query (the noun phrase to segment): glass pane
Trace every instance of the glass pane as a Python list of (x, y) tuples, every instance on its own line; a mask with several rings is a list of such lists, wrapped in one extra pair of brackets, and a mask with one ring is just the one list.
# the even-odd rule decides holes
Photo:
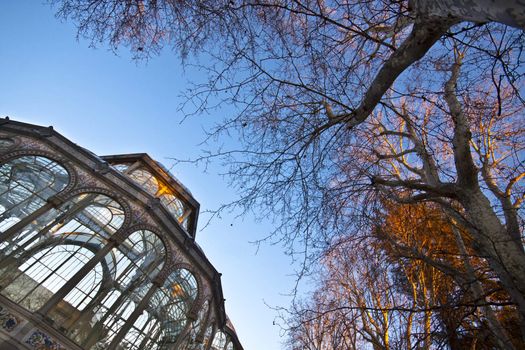
[(39, 156), (24, 156), (13, 160), (0, 166), (0, 232), (4, 231), (45, 204), (47, 199), (53, 195), (63, 190), (67, 185), (69, 181), (69, 175), (63, 166), (47, 158)]
[[(144, 322), (144, 318), (140, 318), (134, 323), (132, 331), (128, 332), (121, 344), (124, 348), (137, 349), (147, 348), (155, 349), (162, 346), (170, 347), (177, 341), (188, 320), (187, 315), (191, 308), (198, 294), (197, 282), (192, 273), (185, 269), (178, 269), (169, 276), (163, 286), (155, 292), (149, 302), (148, 306), (143, 315), (147, 315), (147, 322), (155, 322), (158, 327), (154, 333), (148, 334), (139, 330), (145, 328), (147, 324), (143, 325), (139, 322)], [(141, 340), (139, 345), (137, 338), (136, 332), (141, 332)]]
[(208, 344), (212, 341), (212, 337), (214, 326), (213, 324), (210, 324), (207, 328), (204, 335), (203, 346), (205, 348), (207, 348)]
[[(127, 322), (129, 317), (152, 286), (151, 282), (164, 266), (166, 249), (161, 239), (154, 233), (146, 230), (142, 230), (133, 233), (120, 245), (109, 254), (106, 260), (112, 260), (108, 263), (111, 281), (104, 281), (112, 287), (103, 290), (99, 297), (93, 303), (93, 311), (89, 314), (91, 330), (74, 329), (71, 333), (78, 343), (88, 347), (93, 345), (93, 349), (109, 345), (114, 337)], [(160, 321), (147, 311), (137, 319), (123, 341), (129, 349), (135, 348), (144, 342), (155, 343), (151, 338), (153, 334), (142, 333), (153, 329)]]
[[(46, 301), (55, 293), (88, 261), (95, 255), (90, 251), (85, 249), (80, 246), (64, 244), (65, 245), (51, 245), (47, 247), (37, 248), (35, 253), (29, 256), (27, 260), (19, 266), (16, 275), (2, 291), (3, 295), (18, 303), (20, 305), (32, 311), (36, 310), (43, 306)], [(81, 309), (78, 302), (76, 305), (69, 304), (64, 312), (74, 312)], [(87, 294), (93, 293), (93, 289), (86, 289)]]
[(160, 197), (161, 203), (165, 206), (168, 211), (178, 220), (185, 229), (187, 229), (188, 223), (189, 214), (188, 210), (182, 201), (172, 194), (165, 194)]
[(211, 347), (211, 349), (216, 350), (224, 350), (224, 348), (226, 344), (227, 339), (225, 334), (221, 331), (217, 331), (214, 337)]
[(127, 175), (130, 177), (143, 188), (148, 192), (154, 196), (158, 193), (159, 187), (157, 180), (151, 173), (143, 169), (135, 170)]
[(124, 173), (127, 170), (129, 166), (128, 164), (115, 164), (111, 166), (120, 172)]
[[(13, 237), (0, 245), (0, 293), (32, 311), (37, 310), (61, 288), (107, 243), (107, 239), (121, 226), (124, 220), (124, 212), (117, 202), (106, 196), (98, 194), (83, 194), (64, 204), (58, 209), (53, 209), (30, 224)], [(85, 275), (81, 281), (48, 316), (56, 321), (61, 327), (65, 327), (72, 320), (78, 317), (77, 313), (85, 308), (96, 296), (102, 282), (112, 268), (111, 261), (103, 261)]]
[(208, 313), (208, 306), (209, 304), (207, 300), (199, 311), (198, 316), (196, 320), (192, 322), (191, 327), (186, 337), (182, 343), (180, 347), (181, 350), (194, 350), (199, 348), (200, 344), (196, 342), (198, 335), (202, 332), (202, 328), (206, 326), (206, 320)]

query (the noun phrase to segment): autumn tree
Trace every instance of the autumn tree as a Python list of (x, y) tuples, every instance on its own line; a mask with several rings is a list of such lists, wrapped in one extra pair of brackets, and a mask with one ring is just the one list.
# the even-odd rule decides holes
[[(420, 299), (426, 308), (433, 304), (441, 306), (435, 310), (447, 335), (447, 339), (452, 348), (463, 348), (470, 347), (466, 342), (483, 342), (488, 348), (512, 349), (523, 341), (521, 330), (515, 326), (519, 324), (519, 315), (509, 296), (501, 287), (484, 258), (478, 256), (473, 248), (474, 242), (468, 232), (460, 230), (441, 207), (431, 203), (421, 203), (406, 205), (386, 202), (384, 206), (386, 213), (375, 231), (379, 246), (395, 262), (402, 264), (401, 276), (412, 286), (417, 283), (426, 297)], [(457, 332), (458, 326), (467, 332), (461, 334)], [(508, 323), (507, 319), (513, 319), (514, 325)], [(471, 314), (476, 315), (477, 319), (471, 319)], [(426, 325), (431, 327), (427, 320)]]
[(219, 105), (234, 105), (237, 112), (209, 131), (211, 138), (230, 133), (238, 134), (241, 144), (238, 149), (220, 149), (202, 157), (203, 162), (217, 157), (228, 166), (231, 180), (239, 191), (240, 199), (229, 206), (254, 211), (263, 218), (269, 214), (281, 218), (276, 231), (292, 253), (299, 253), (311, 258), (331, 245), (337, 238), (365, 227), (372, 207), (379, 205), (377, 198), (384, 195), (401, 203), (433, 202), (441, 206), (458, 226), (472, 237), (476, 254), (484, 258), (520, 311), (522, 328), (525, 318), (525, 255), (523, 244), (521, 203), (523, 198), (523, 101), (522, 97), (524, 8), (520, 1), (395, 1), (245, 1), (95, 0), (87, 2), (76, 0), (52, 0), (60, 17), (75, 20), (80, 34), (95, 42), (109, 42), (112, 47), (127, 46), (139, 58), (157, 54), (165, 44), (176, 48), (186, 63), (195, 64), (208, 73), (208, 80), (196, 83), (187, 93), (189, 102), (182, 108), (187, 114), (211, 112)]
[[(509, 318), (515, 321), (518, 315), (515, 306), (509, 305), (509, 298), (492, 280), (492, 273), (483, 259), (472, 255), (471, 241), (466, 233), (461, 233), (465, 253), (458, 247), (451, 223), (438, 206), (427, 204), (402, 205), (385, 202), (386, 214), (380, 213), (372, 232), (358, 239), (354, 236), (342, 238), (324, 257), (321, 274), (317, 287), (309, 300), (296, 303), (291, 311), (289, 346), (293, 349), (428, 349), (448, 348), (455, 349), (517, 349), (522, 343), (520, 330), (505, 320)], [(465, 267), (466, 262), (473, 267), (472, 271)]]

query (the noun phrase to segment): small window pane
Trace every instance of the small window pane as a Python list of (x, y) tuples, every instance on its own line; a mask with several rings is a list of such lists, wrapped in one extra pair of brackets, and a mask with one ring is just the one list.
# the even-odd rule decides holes
[(211, 347), (211, 349), (216, 350), (224, 350), (224, 348), (226, 344), (227, 339), (225, 334), (221, 331), (217, 331), (215, 334)]
[(170, 194), (165, 194), (160, 197), (161, 202), (166, 208), (179, 222), (186, 230), (188, 227), (189, 211), (182, 201), (174, 195)]
[(143, 169), (135, 170), (127, 175), (130, 177), (143, 188), (149, 193), (155, 196), (159, 190), (159, 186), (156, 178), (149, 172)]

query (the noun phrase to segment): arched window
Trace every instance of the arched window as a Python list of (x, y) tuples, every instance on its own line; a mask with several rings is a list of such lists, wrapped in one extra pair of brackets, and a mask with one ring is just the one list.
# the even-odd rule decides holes
[(218, 330), (215, 334), (213, 341), (211, 345), (211, 349), (214, 350), (224, 350), (225, 346), (226, 346), (227, 338), (225, 334), (222, 331)]
[[(88, 348), (105, 348), (112, 342), (114, 337), (128, 321), (129, 317), (152, 286), (152, 281), (164, 266), (165, 261), (166, 249), (161, 239), (153, 232), (146, 230), (141, 230), (133, 233), (120, 245), (112, 250), (105, 260), (111, 260), (110, 280), (102, 283), (102, 290), (98, 298), (91, 303), (90, 312), (84, 313), (69, 333), (78, 343)], [(140, 344), (147, 335), (140, 332), (148, 332), (148, 329), (141, 329), (138, 333), (133, 327), (136, 343)]]
[[(64, 204), (58, 209), (54, 209), (45, 215), (46, 221), (41, 220), (37, 223), (32, 223), (0, 248), (0, 293), (31, 311), (35, 311), (42, 307), (77, 272), (101, 249), (107, 244), (107, 240), (124, 223), (124, 213), (119, 204), (107, 196), (99, 194), (83, 194)], [(60, 304), (60, 311), (53, 316), (65, 322), (82, 311), (97, 294), (101, 282), (109, 272), (109, 267), (103, 263), (99, 263), (85, 276), (81, 283), (71, 290)]]
[(185, 269), (178, 269), (169, 276), (164, 286), (167, 288), (170, 294), (170, 300), (167, 306), (167, 320), (166, 324), (168, 333), (166, 337), (176, 337), (184, 327), (188, 321), (187, 316), (192, 306), (198, 295), (198, 288), (196, 279), (191, 272)]
[(176, 218), (183, 228), (188, 229), (188, 220), (191, 212), (181, 199), (175, 195), (173, 189), (159, 181), (155, 176), (145, 169), (138, 169), (129, 171), (129, 165), (125, 164), (118, 164), (113, 166), (121, 172), (125, 173), (150, 194), (160, 199), (161, 203), (168, 211), (172, 215)]
[(226, 350), (234, 350), (234, 347), (232, 342), (231, 341), (229, 342), (228, 343), (226, 347)]
[(168, 277), (163, 286), (156, 291), (150, 300), (147, 308), (136, 321), (133, 326), (121, 342), (120, 347), (127, 349), (156, 349), (165, 347), (168, 348), (177, 342), (179, 336), (188, 322), (187, 316), (197, 297), (198, 293), (198, 287), (196, 279), (191, 272), (185, 269), (177, 269)]
[(4, 231), (45, 204), (47, 199), (53, 195), (63, 190), (67, 185), (70, 178), (65, 168), (54, 161), (41, 156), (24, 156), (12, 160), (0, 166), (0, 232)]
[(155, 197), (159, 189), (159, 185), (157, 179), (151, 173), (146, 170), (142, 169), (138, 169), (131, 172), (128, 176), (130, 177), (143, 188), (149, 193)]
[(163, 335), (163, 329), (162, 318), (158, 311), (159, 306), (152, 303), (159, 301), (155, 296), (150, 301), (148, 308), (139, 316), (120, 343), (118, 348), (130, 350), (154, 350), (159, 349), (158, 339)]
[(199, 310), (198, 314), (197, 319), (192, 322), (189, 331), (180, 347), (181, 350), (192, 350), (196, 349), (196, 341), (198, 336), (206, 325), (207, 317), (208, 317), (209, 305), (208, 301), (206, 301)]

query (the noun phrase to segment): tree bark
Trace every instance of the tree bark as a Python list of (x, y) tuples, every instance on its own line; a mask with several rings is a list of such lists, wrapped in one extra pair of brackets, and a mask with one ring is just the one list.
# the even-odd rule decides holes
[(416, 19), (411, 32), (405, 40), (393, 53), (382, 66), (366, 91), (360, 104), (352, 113), (335, 117), (333, 122), (337, 122), (341, 120), (346, 122), (349, 128), (351, 128), (361, 123), (368, 118), (381, 99), (397, 78), (408, 68), (424, 56), (428, 51), (447, 31), (458, 20), (452, 19), (443, 20), (434, 18), (434, 20), (422, 20)]
[(492, 269), (496, 272), (504, 287), (518, 306), (522, 319), (525, 320), (525, 255), (512, 238), (507, 233), (505, 228), (498, 219), (485, 195), (480, 190), (472, 191), (461, 191), (458, 196), (470, 219), (475, 225), (477, 229), (473, 234), (479, 251), (488, 261)]
[(409, 5), (416, 16), (429, 17), (452, 18), (458, 18), (465, 21), (470, 21), (479, 23), (492, 22), (498, 22), (520, 29), (525, 30), (525, 2), (520, 0), (418, 0), (410, 0)]

